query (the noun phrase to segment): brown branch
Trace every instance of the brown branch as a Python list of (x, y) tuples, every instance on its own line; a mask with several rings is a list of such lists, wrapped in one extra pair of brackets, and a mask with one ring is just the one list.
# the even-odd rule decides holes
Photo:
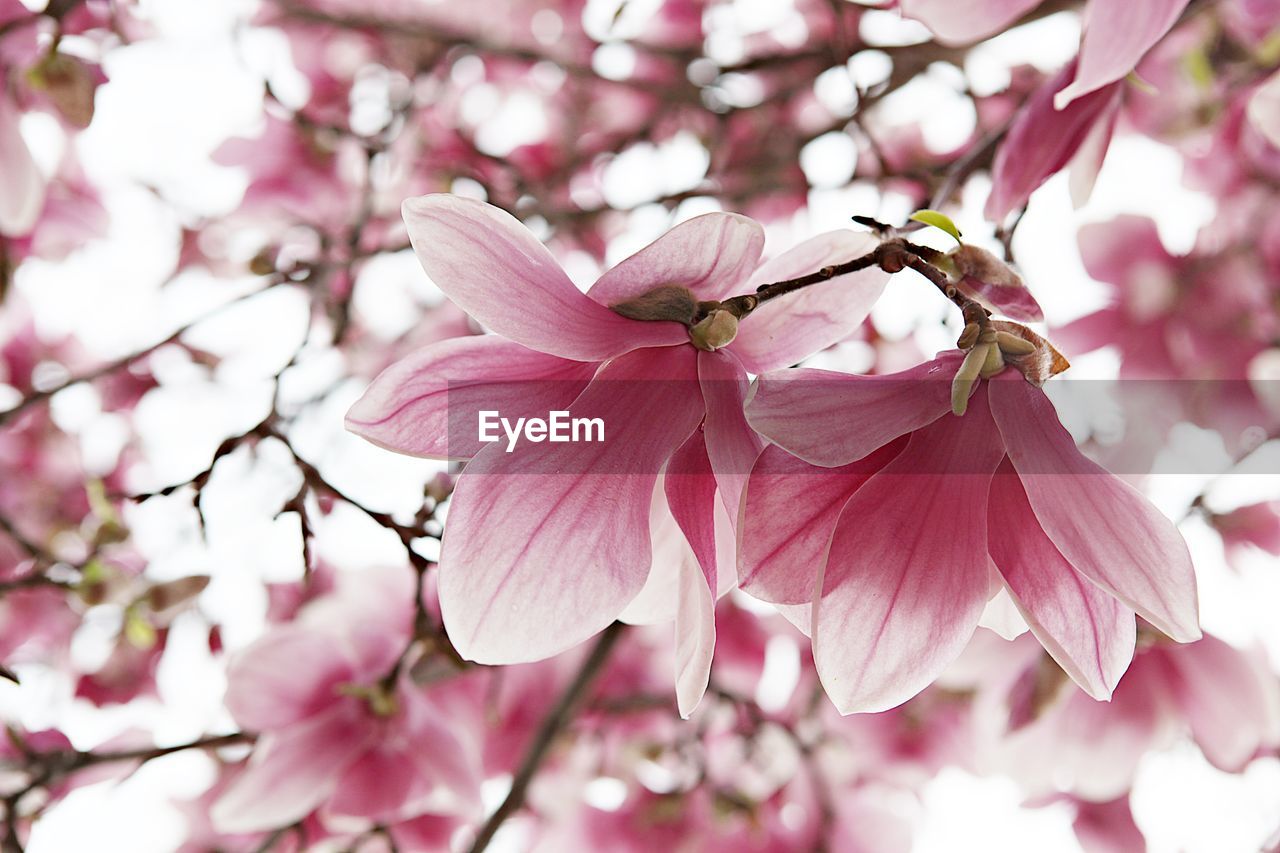
[(146, 761), (176, 753), (194, 749), (211, 749), (253, 742), (257, 736), (246, 732), (236, 732), (228, 734), (204, 737), (196, 740), (168, 747), (153, 747), (105, 752), (87, 752), (78, 754), (79, 760), (72, 770), (101, 764), (135, 760)]
[(470, 853), (480, 853), (486, 849), (503, 823), (523, 806), (528, 787), (553, 743), (571, 720), (579, 703), (603, 668), (624, 629), (623, 623), (614, 622), (601, 634), (569, 686), (540, 726), (513, 779), (511, 788), (506, 798), (480, 829), (470, 848)]
[(47, 400), (61, 391), (78, 384), (95, 381), (127, 367), (164, 346), (175, 342), (192, 328), (228, 308), (292, 280), (286, 277), (273, 278), (266, 286), (232, 299), (180, 327), (163, 339), (81, 375), (69, 378), (49, 388), (37, 390), (26, 396), (14, 406), (0, 413), (0, 429), (6, 425), (31, 406)]
[(989, 313), (980, 305), (959, 291), (951, 282), (946, 272), (934, 265), (944, 256), (939, 251), (895, 237), (888, 237), (875, 250), (859, 257), (825, 267), (803, 276), (761, 285), (754, 294), (742, 294), (722, 301), (719, 305), (740, 318), (745, 317), (765, 302), (841, 276), (876, 266), (891, 274), (910, 268), (928, 280), (949, 300), (961, 309), (965, 322), (984, 324)]
[(15, 739), (15, 745), (34, 766), (33, 778), (22, 788), (3, 798), (5, 826), (5, 833), (0, 839), (0, 849), (6, 853), (19, 853), (23, 850), (17, 831), (20, 802), (32, 791), (45, 787), (68, 775), (96, 765), (125, 761), (146, 761), (191, 749), (210, 749), (251, 742), (257, 737), (244, 731), (229, 734), (203, 737), (189, 742), (167, 747), (153, 747), (103, 752), (58, 751), (43, 753), (31, 751), (10, 732), (10, 737)]

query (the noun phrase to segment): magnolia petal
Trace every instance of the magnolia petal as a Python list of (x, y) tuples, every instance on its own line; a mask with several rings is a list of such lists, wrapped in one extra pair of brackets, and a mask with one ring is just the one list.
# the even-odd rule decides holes
[(1240, 772), (1262, 747), (1267, 745), (1274, 727), (1271, 703), (1264, 690), (1274, 690), (1274, 679), (1270, 673), (1260, 674), (1244, 652), (1213, 636), (1206, 635), (1196, 643), (1160, 650), (1171, 671), (1171, 693), (1189, 723), (1193, 736), (1208, 760), (1216, 767), (1227, 772)]
[(434, 194), (406, 200), (402, 208), (411, 241), (421, 264), (436, 285), (458, 305), (490, 329), (511, 340), (541, 352), (581, 361), (600, 361), (635, 348), (680, 343), (688, 339), (685, 327), (673, 322), (638, 322), (621, 317), (576, 289), (550, 253), (517, 219), (501, 209), (482, 202), (446, 194)]
[(1144, 754), (1160, 746), (1172, 732), (1161, 700), (1163, 684), (1141, 654), (1117, 687), (1110, 702), (1098, 702), (1082, 691), (1068, 688), (1065, 696), (1049, 707), (1040, 718), (1015, 735), (1013, 743), (1021, 754), (1015, 773), (1040, 778), (1040, 790), (1065, 789), (1082, 798), (1093, 801), (1110, 800), (1129, 792), (1134, 780), (1134, 772)]
[[(453, 813), (465, 818), (477, 818), (483, 811), (480, 788), (483, 777), (480, 754), (474, 743), (470, 746), (457, 734), (449, 712), (441, 708), (428, 693), (406, 683), (400, 692), (401, 701), (406, 710), (405, 734), (412, 746), (411, 759), (421, 777), (429, 781), (433, 788), (430, 800), (420, 810)], [(431, 749), (423, 749), (423, 744), (431, 744)]]
[[(848, 337), (859, 328), (886, 285), (890, 276), (876, 266), (807, 287), (764, 303), (741, 322), (736, 338), (728, 347), (743, 363), (749, 372), (757, 374), (791, 365)], [(786, 280), (815, 272), (827, 266), (858, 258), (875, 250), (878, 241), (868, 233), (843, 230), (822, 234), (803, 243), (762, 265), (751, 278), (743, 292), (751, 293), (764, 284)]]
[(706, 447), (724, 505), (731, 519), (737, 519), (742, 492), (755, 461), (764, 446), (764, 441), (747, 422), (744, 407), (750, 384), (743, 366), (731, 353), (723, 352), (699, 352), (698, 362), (699, 380), (706, 409)]
[(1132, 72), (1142, 58), (1176, 23), (1189, 0), (1089, 0), (1083, 16), (1084, 34), (1082, 38), (1077, 70), (1073, 82), (1054, 97), (1054, 107), (1062, 111), (1078, 99), (1126, 77)]
[(562, 410), (582, 392), (598, 367), (595, 363), (569, 360), (538, 352), (492, 335), (445, 340), (414, 353), (383, 370), (347, 413), (346, 428), (381, 447), (404, 454), (439, 459), (466, 459), (475, 455), (486, 443), (479, 440), (479, 411), (491, 410), (510, 420)]
[(1069, 191), (1074, 209), (1079, 209), (1088, 202), (1105, 159), (1120, 111), (1121, 99), (1117, 97), (1111, 100), (1107, 109), (1099, 119), (1094, 122), (1068, 166)]
[(666, 495), (665, 476), (660, 474), (655, 484), (650, 507), (651, 564), (643, 587), (618, 616), (619, 621), (634, 625), (652, 625), (669, 623), (675, 619), (681, 573), (686, 563), (697, 569), (697, 558), (672, 514)]
[(13, 237), (27, 235), (35, 225), (43, 208), (45, 196), (45, 182), (20, 132), (19, 125), (21, 114), (8, 95), (0, 91), (0, 163), (4, 164), (0, 171), (0, 234)]
[(1007, 287), (970, 277), (966, 278), (956, 284), (957, 289), (996, 313), (1024, 322), (1042, 322), (1044, 318), (1041, 307), (1029, 290), (1025, 286)]
[(1012, 211), (1024, 205), (1035, 190), (1067, 164), (1082, 146), (1098, 122), (1115, 119), (1112, 114), (1122, 94), (1119, 83), (1093, 92), (1061, 110), (1054, 109), (1053, 97), (1071, 77), (1075, 67), (1073, 62), (1041, 85), (1027, 100), (1014, 119), (1007, 134), (997, 150), (992, 169), (992, 189), (984, 211), (987, 219), (1000, 222)]
[[(325, 814), (390, 823), (400, 816), (408, 802), (421, 796), (424, 780), (417, 773), (412, 761), (413, 751), (422, 751), (422, 745), (382, 741), (373, 744), (342, 772), (340, 782), (325, 809)], [(436, 749), (439, 745), (432, 742), (431, 749)]]
[(1077, 240), (1082, 261), (1089, 276), (1098, 281), (1124, 286), (1145, 267), (1169, 270), (1171, 276), (1174, 262), (1162, 243), (1155, 222), (1148, 217), (1130, 214), (1122, 214), (1107, 222), (1085, 224), (1079, 229)]
[(805, 637), (812, 637), (812, 628), (811, 621), (813, 610), (812, 604), (790, 605), (774, 604), (775, 609)]
[(665, 479), (665, 488), (671, 511), (697, 558), (697, 567), (683, 561), (679, 565), (677, 609), (675, 624), (677, 705), (682, 717), (688, 718), (700, 702), (708, 684), (715, 643), (715, 625), (714, 614), (717, 585), (716, 524), (716, 481), (701, 430), (695, 431), (670, 460)]
[(711, 589), (715, 589), (717, 559), (715, 535), (714, 502), (717, 487), (702, 430), (695, 430), (670, 459), (664, 477), (664, 490), (671, 513), (692, 550)]
[(1129, 853), (1146, 850), (1146, 838), (1137, 826), (1132, 815), (1128, 796), (1123, 796), (1107, 802), (1076, 801), (1076, 815), (1073, 821), (1074, 831), (1085, 853)]
[(920, 21), (931, 31), (941, 44), (952, 46), (972, 44), (1000, 32), (1037, 6), (1041, 0), (901, 0), (900, 9), (904, 16)]
[(987, 487), (1004, 453), (986, 401), (985, 387), (979, 387), (965, 416), (944, 418), (913, 433), (904, 451), (858, 490), (844, 507), (831, 541), (812, 620), (815, 665), (827, 693), (841, 713), (884, 711), (903, 703), (928, 686), (965, 647), (986, 604), (989, 592), (989, 566), (986, 550)]
[[(644, 586), (618, 617), (619, 621), (635, 625), (667, 624), (676, 619), (683, 573), (687, 570), (695, 574), (701, 572), (697, 558), (672, 514), (666, 495), (665, 476), (660, 475), (655, 485), (651, 506), (650, 525), (652, 548), (652, 561)], [(715, 515), (717, 599), (736, 587), (736, 549), (733, 526), (721, 502), (716, 502)]]
[(235, 778), (211, 808), (211, 821), (219, 832), (229, 834), (263, 831), (294, 823), (310, 814), (335, 790), (340, 774), (366, 747), (374, 730), (352, 720), (351, 702), (339, 702), (327, 711), (261, 737), (256, 744), (247, 768)]
[(653, 486), (661, 467), (703, 418), (703, 403), (696, 384), (696, 351), (686, 346), (634, 351), (607, 364), (569, 410), (571, 417), (602, 417), (606, 427), (605, 442), (522, 444), (511, 453), (496, 444), (485, 448), (469, 464), (454, 493), (440, 559), (439, 594), (443, 619), (451, 639), (462, 657), (484, 663), (518, 663), (550, 657), (590, 637), (614, 620), (643, 587), (650, 564), (650, 510)]
[(713, 579), (688, 564), (681, 564), (676, 613), (676, 706), (684, 719), (688, 720), (703, 699), (712, 675), (712, 658), (716, 649), (716, 595), (712, 591)]
[[(1011, 641), (1028, 631), (1029, 627), (1010, 594), (1000, 578), (1000, 588), (988, 601), (979, 620), (978, 625), (998, 635), (1004, 640)], [(999, 572), (993, 569), (993, 573), (999, 578)]]
[(380, 724), (380, 737), (342, 773), (340, 784), (323, 811), (328, 815), (360, 818), (380, 823), (392, 824), (426, 811), (467, 816), (478, 815), (481, 809), (479, 794), (479, 760), (464, 748), (451, 728), (448, 715), (431, 701), (426, 691), (406, 681), (401, 683), (396, 693), (399, 711)]
[(864, 459), (836, 468), (818, 468), (776, 447), (767, 447), (757, 461), (749, 478), (738, 528), (740, 589), (754, 597), (777, 605), (797, 605), (811, 602), (827, 548), (841, 510), (857, 489), (894, 458), (906, 444), (905, 437), (877, 450)]
[(1020, 480), (1006, 458), (992, 480), (988, 508), (988, 540), (991, 557), (1004, 578), (1007, 588), (1035, 636), (1064, 671), (1094, 699), (1107, 700), (1132, 659), (1136, 640), (1136, 621), (1133, 612), (1077, 573), (1046, 536), (1030, 506)]
[(759, 377), (756, 393), (746, 407), (746, 420), (759, 434), (809, 463), (827, 468), (843, 465), (865, 457), (897, 437), (929, 424), (951, 410), (951, 382), (963, 358), (963, 352), (946, 352), (934, 360), (898, 373), (879, 376), (861, 376), (815, 369), (778, 371)]
[(317, 633), (341, 634), (344, 653), (354, 662), (356, 671), (364, 673), (390, 670), (412, 638), (414, 629), (416, 580), (415, 573), (406, 566), (389, 565), (334, 572), (332, 593), (306, 604), (294, 623), (304, 625)]
[(663, 285), (677, 285), (691, 291), (697, 299), (707, 301), (720, 299), (738, 293), (758, 263), (764, 243), (763, 228), (752, 219), (738, 214), (716, 212), (698, 216), (676, 225), (653, 242), (604, 273), (588, 292), (589, 297), (602, 305), (609, 306), (639, 297)]
[(228, 669), (225, 704), (240, 725), (250, 731), (268, 731), (288, 727), (319, 712), (332, 702), (336, 685), (354, 678), (356, 668), (336, 634), (319, 632), (300, 625), (292, 624), (277, 627), (235, 655)]
[(1006, 372), (990, 381), (991, 406), (1011, 460), (1041, 527), (1064, 558), (1077, 570), (1174, 639), (1184, 643), (1200, 637), (1195, 577), (1187, 545), (1174, 525), (1133, 488), (1081, 454), (1067, 430), (1061, 425), (1051, 400), (1016, 373)]

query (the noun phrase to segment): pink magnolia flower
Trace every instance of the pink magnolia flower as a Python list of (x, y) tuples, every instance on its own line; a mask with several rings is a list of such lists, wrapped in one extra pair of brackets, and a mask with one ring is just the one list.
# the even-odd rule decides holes
[[(1240, 772), (1253, 758), (1280, 743), (1280, 692), (1264, 656), (1242, 651), (1209, 634), (1194, 643), (1179, 645), (1144, 636), (1129, 670), (1108, 704), (1096, 702), (1064, 681), (1052, 681), (1054, 666), (1025, 637), (1004, 645), (990, 661), (989, 684), (978, 688), (974, 716), (1000, 730), (990, 732), (990, 765), (1014, 776), (1034, 795), (1064, 790), (1085, 801), (1108, 802), (1129, 792), (1141, 759), (1150, 751), (1165, 748), (1180, 735), (1189, 734), (1209, 762), (1224, 772)], [(1026, 684), (1051, 685), (1039, 688), (1037, 702), (1029, 715), (1018, 710)]]
[(1153, 220), (1125, 214), (1110, 222), (1083, 226), (1079, 234), (1081, 257), (1091, 277), (1114, 285), (1113, 304), (1056, 330), (1054, 337), (1075, 352), (1085, 352), (1107, 345), (1120, 348), (1122, 378), (1245, 379), (1250, 360), (1266, 347), (1279, 328), (1269, 308), (1273, 289), (1263, 270), (1232, 253), (1219, 256), (1200, 254), (1176, 258), (1164, 248)]
[[(406, 201), (405, 214), (412, 242), (426, 271), (453, 301), (499, 335), (442, 342), (404, 360), (382, 373), (347, 415), (348, 428), (381, 446), (411, 455), (471, 459), (453, 494), (440, 562), (440, 602), (448, 633), (462, 657), (486, 663), (514, 663), (550, 657), (584, 640), (618, 618), (641, 592), (655, 562), (652, 524), (668, 512), (697, 559), (700, 577), (679, 583), (677, 594), (691, 625), (681, 631), (682, 710), (690, 711), (704, 688), (714, 639), (714, 594), (732, 580), (731, 553), (716, 543), (716, 503), (733, 520), (742, 486), (761, 445), (741, 414), (748, 374), (790, 364), (845, 337), (861, 323), (888, 277), (875, 269), (770, 301), (742, 320), (738, 331), (661, 319), (637, 320), (611, 309), (642, 315), (671, 294), (690, 303), (715, 301), (871, 251), (873, 238), (849, 232), (825, 233), (756, 269), (763, 242), (761, 226), (738, 214), (709, 214), (686, 221), (604, 274), (586, 294), (576, 289), (547, 250), (509, 214), (488, 205), (444, 194)], [(604, 443), (484, 445), (477, 439), (477, 412), (486, 408), (511, 419), (557, 410), (604, 419), (607, 431)], [(661, 493), (654, 487), (665, 466)], [(711, 315), (717, 324), (734, 318)], [(690, 342), (701, 333), (701, 350)]]
[(226, 703), (239, 725), (259, 735), (246, 769), (236, 776), (212, 808), (213, 825), (222, 833), (246, 833), (288, 825), (321, 808), (323, 816), (390, 823), (427, 813), (473, 816), (478, 809), (479, 760), (458, 727), (423, 688), (415, 686), (404, 672), (393, 684), (384, 681), (410, 640), (413, 615), (413, 576), (406, 567), (368, 572), (343, 578), (333, 594), (309, 603), (295, 621), (276, 627), (237, 655), (229, 668)]
[(1012, 211), (1024, 205), (1033, 191), (1064, 167), (1070, 166), (1072, 200), (1078, 207), (1087, 200), (1107, 152), (1123, 95), (1122, 83), (1115, 83), (1095, 89), (1059, 109), (1054, 103), (1076, 72), (1076, 63), (1072, 62), (1046, 81), (1030, 97), (1015, 118), (997, 152), (992, 171), (993, 187), (985, 209), (986, 217), (999, 222)]
[(256, 138), (235, 137), (227, 140), (213, 153), (212, 159), (220, 165), (244, 167), (250, 180), (240, 207), (245, 216), (277, 224), (284, 213), (306, 221), (335, 226), (347, 222), (356, 210), (357, 204), (350, 190), (361, 167), (361, 152), (352, 140), (301, 125), (277, 116), (267, 115), (262, 133)]
[(1134, 611), (1171, 636), (1183, 642), (1198, 638), (1195, 580), (1187, 547), (1173, 524), (1129, 486), (1080, 454), (1045, 394), (1012, 369), (978, 385), (963, 417), (950, 415), (952, 381), (961, 356), (954, 351), (903, 373), (874, 378), (803, 369), (765, 375), (746, 413), (753, 427), (776, 443), (755, 464), (744, 501), (739, 580), (744, 591), (779, 605), (813, 604), (810, 623), (816, 667), (828, 694), (843, 713), (884, 710), (901, 703), (927, 686), (966, 645), (990, 596), (1003, 585), (1038, 639), (1081, 687), (1094, 697), (1107, 699), (1129, 663), (1135, 642)]

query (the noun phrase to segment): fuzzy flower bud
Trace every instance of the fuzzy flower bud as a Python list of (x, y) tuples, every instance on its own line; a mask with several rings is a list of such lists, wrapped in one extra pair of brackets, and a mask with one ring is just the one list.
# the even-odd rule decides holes
[(738, 328), (738, 318), (731, 312), (721, 309), (715, 309), (706, 317), (693, 326), (689, 331), (689, 336), (693, 346), (703, 351), (713, 352), (733, 341), (736, 336)]

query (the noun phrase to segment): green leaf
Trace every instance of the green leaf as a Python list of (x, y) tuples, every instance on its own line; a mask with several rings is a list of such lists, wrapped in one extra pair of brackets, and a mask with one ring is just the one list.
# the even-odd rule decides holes
[(923, 209), (917, 211), (910, 216), (910, 220), (917, 221), (944, 231), (955, 239), (958, 243), (962, 243), (961, 233), (952, 220), (947, 216), (939, 211), (928, 209)]

